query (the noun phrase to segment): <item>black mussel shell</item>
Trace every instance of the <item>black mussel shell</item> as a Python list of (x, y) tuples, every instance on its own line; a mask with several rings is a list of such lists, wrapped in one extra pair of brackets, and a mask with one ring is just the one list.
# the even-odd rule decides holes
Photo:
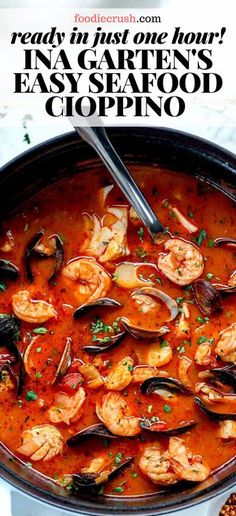
[(170, 378), (162, 377), (153, 377), (146, 380), (142, 383), (140, 388), (142, 393), (144, 394), (148, 394), (149, 395), (156, 391), (158, 391), (158, 388), (163, 388), (172, 392), (180, 391), (184, 394), (188, 394), (189, 395), (190, 393), (182, 383), (177, 379), (169, 377)]
[[(45, 233), (45, 231), (41, 230), (34, 235), (29, 242), (25, 252), (25, 261), (26, 275), (29, 282), (33, 283), (33, 275), (31, 267), (31, 258), (33, 255), (37, 255), (43, 258), (49, 257), (42, 252), (35, 250), (36, 245), (39, 243), (42, 237)], [(55, 281), (57, 275), (62, 266), (64, 259), (64, 246), (62, 241), (59, 235), (55, 234), (48, 238), (55, 238), (56, 245), (56, 249), (53, 255), (55, 259), (55, 265), (54, 270), (48, 280), (48, 284), (53, 284)]]
[(6, 276), (13, 280), (15, 280), (19, 277), (20, 273), (20, 272), (17, 266), (12, 263), (11, 261), (3, 259), (0, 259), (0, 275)]
[(129, 466), (133, 463), (133, 459), (132, 457), (128, 457), (123, 463), (116, 467), (109, 473), (108, 478), (102, 482), (98, 483), (96, 483), (96, 479), (98, 479), (100, 475), (90, 474), (86, 474), (82, 475), (80, 474), (76, 474), (72, 475), (73, 482), (72, 489), (76, 491), (77, 488), (84, 489), (88, 489), (89, 490), (93, 488), (98, 488), (105, 483), (119, 475), (125, 468)]
[(110, 432), (103, 423), (99, 423), (90, 426), (82, 430), (67, 440), (66, 444), (70, 446), (76, 446), (85, 440), (91, 437), (99, 437), (113, 439), (117, 439), (118, 437)]
[(55, 265), (54, 270), (51, 276), (49, 277), (48, 282), (49, 284), (53, 284), (54, 283), (59, 272), (63, 264), (64, 258), (64, 246), (62, 241), (58, 234), (52, 235), (53, 238), (54, 236), (56, 243), (56, 250), (54, 255), (55, 259)]
[(24, 256), (25, 264), (26, 274), (28, 281), (32, 283), (33, 281), (33, 275), (31, 267), (31, 258), (33, 251), (34, 253), (34, 248), (39, 242), (45, 232), (46, 231), (42, 230), (38, 232), (30, 239), (25, 252), (25, 258)]
[(191, 420), (180, 425), (179, 427), (168, 429), (158, 429), (158, 424), (161, 428), (161, 422), (153, 422), (149, 419), (141, 419), (139, 422), (139, 426), (143, 429), (148, 430), (146, 431), (156, 432), (164, 436), (164, 435), (169, 436), (179, 435), (188, 431), (194, 427), (194, 426), (198, 423), (192, 420)]
[(93, 301), (89, 303), (85, 303), (80, 306), (75, 310), (73, 315), (74, 319), (78, 319), (79, 317), (84, 315), (88, 313), (91, 309), (99, 307), (119, 307), (123, 306), (116, 300), (111, 298), (109, 298), (103, 297), (105, 298), (100, 298)]
[(216, 421), (229, 420), (236, 420), (236, 413), (220, 413), (210, 410), (201, 399), (202, 398), (196, 397), (194, 397), (194, 401), (205, 415), (206, 415), (211, 419)]
[(10, 348), (11, 343), (19, 338), (20, 324), (20, 320), (14, 316), (13, 316), (6, 314), (2, 314), (0, 318), (0, 341), (1, 345), (6, 345)]
[(109, 341), (105, 342), (100, 342), (96, 345), (87, 345), (82, 347), (82, 350), (90, 354), (96, 354), (103, 353), (119, 344), (123, 338), (126, 334), (126, 331), (124, 331), (120, 333), (109, 337)]
[(236, 393), (236, 370), (231, 366), (227, 366), (223, 368), (215, 368), (211, 370), (210, 371), (211, 376), (212, 375), (214, 379), (221, 381), (223, 383), (232, 387), (235, 393)]
[(204, 279), (199, 278), (195, 280), (192, 284), (193, 293), (194, 297), (196, 303), (200, 309), (206, 316), (210, 316), (218, 312), (222, 311), (222, 303), (221, 296), (219, 292), (211, 283)]
[[(24, 384), (25, 371), (23, 359), (21, 354), (15, 342), (19, 339), (20, 325), (20, 320), (13, 316), (5, 314), (0, 317), (0, 336), (1, 344), (6, 346), (9, 350), (15, 357), (18, 364), (17, 387), (17, 395), (19, 395), (22, 391)], [(2, 369), (9, 365), (9, 360), (6, 360), (6, 363), (1, 365)], [(13, 372), (9, 370), (13, 377), (14, 376)]]

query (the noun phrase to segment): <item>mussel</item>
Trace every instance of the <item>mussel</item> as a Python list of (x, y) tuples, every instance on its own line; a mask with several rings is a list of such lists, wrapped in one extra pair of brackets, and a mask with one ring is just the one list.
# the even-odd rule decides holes
[[(232, 238), (221, 237), (214, 240), (214, 247), (221, 246), (221, 247), (225, 246), (230, 249), (234, 250), (236, 247), (236, 239)], [(232, 285), (230, 281), (231, 280), (229, 280), (228, 284), (216, 283), (214, 283), (214, 287), (221, 292), (226, 294), (235, 293), (236, 291), (236, 282), (232, 280)], [(234, 279), (235, 278), (234, 274), (236, 273), (234, 271), (233, 278)], [(231, 277), (230, 279), (232, 279), (232, 275)]]
[(105, 342), (99, 342), (99, 344), (95, 345), (86, 345), (82, 347), (82, 350), (90, 354), (97, 354), (106, 352), (110, 349), (114, 347), (119, 344), (126, 334), (126, 330), (121, 332), (115, 335), (108, 336)]
[(201, 398), (197, 397), (194, 397), (194, 401), (198, 406), (204, 414), (205, 414), (211, 419), (216, 421), (231, 420), (236, 420), (236, 413), (221, 413), (214, 411), (213, 411), (207, 407), (207, 405), (203, 402)]
[(51, 284), (55, 281), (57, 275), (63, 263), (64, 257), (64, 248), (63, 243), (61, 239), (58, 234), (51, 235), (48, 239), (49, 241), (54, 239), (55, 243), (53, 250), (49, 253), (44, 251), (43, 247), (44, 246), (40, 247), (40, 241), (46, 231), (42, 230), (34, 235), (29, 242), (26, 249), (25, 254), (25, 261), (26, 275), (29, 282), (33, 282), (33, 275), (31, 267), (31, 260), (32, 256), (38, 256), (42, 258), (54, 257), (55, 261), (54, 271), (48, 279), (48, 283)]
[(90, 438), (93, 437), (98, 437), (112, 439), (117, 439), (118, 437), (110, 432), (103, 423), (99, 423), (90, 426), (82, 430), (68, 439), (66, 443), (67, 445), (72, 446), (76, 446), (85, 440)]
[(117, 466), (112, 467), (110, 472), (102, 478), (102, 472), (97, 474), (90, 473), (88, 474), (72, 474), (72, 491), (76, 492), (78, 490), (87, 490), (96, 489), (111, 480), (117, 476), (126, 468), (130, 466), (133, 462), (133, 457), (127, 457), (122, 463)]
[(67, 337), (65, 346), (55, 375), (51, 383), (54, 384), (61, 378), (65, 375), (68, 368), (70, 367), (71, 363), (71, 345), (72, 339), (69, 337)]
[(177, 391), (181, 392), (181, 393), (189, 395), (190, 393), (188, 389), (177, 379), (171, 377), (165, 378), (167, 377), (153, 377), (146, 380), (142, 383), (140, 388), (142, 393), (145, 394), (149, 395), (156, 392), (158, 395), (158, 391), (162, 392), (163, 391), (167, 391), (171, 393), (173, 393)]
[(195, 301), (198, 306), (202, 312), (208, 317), (218, 312), (222, 311), (222, 302), (220, 293), (214, 287), (210, 282), (204, 279), (200, 278), (195, 280), (192, 284), (192, 288)]
[(20, 273), (20, 272), (17, 266), (12, 263), (11, 261), (4, 259), (0, 259), (0, 276), (3, 277), (1, 276), (7, 277), (12, 280), (16, 280), (19, 277)]
[(218, 380), (223, 383), (232, 387), (235, 393), (236, 393), (236, 371), (234, 367), (235, 366), (230, 365), (222, 368), (215, 368), (209, 371), (210, 376), (213, 377), (213, 380)]
[(146, 418), (139, 421), (139, 425), (142, 429), (153, 432), (156, 432), (164, 436), (172, 436), (181, 434), (190, 430), (198, 423), (193, 420), (191, 420), (186, 422), (182, 422), (178, 427), (172, 428), (168, 428), (168, 424), (162, 421), (155, 421), (154, 418), (148, 419)]
[[(152, 300), (155, 298), (162, 301), (167, 307), (170, 313), (170, 317), (168, 318), (166, 322), (172, 321), (178, 314), (178, 306), (175, 300), (173, 299), (164, 292), (156, 288), (150, 287), (143, 287), (132, 292), (131, 297), (140, 303), (145, 302), (149, 299)], [(132, 325), (127, 317), (121, 316), (119, 319), (122, 323), (128, 332), (133, 336), (137, 338), (142, 338), (151, 339), (159, 337), (169, 332), (169, 328), (164, 325), (154, 330), (149, 329), (138, 326)]]
[[(16, 343), (19, 338), (20, 326), (20, 321), (16, 317), (6, 314), (2, 314), (0, 321), (0, 335), (1, 345), (5, 345), (15, 358), (15, 361), (11, 360), (6, 356), (6, 361), (1, 360), (1, 371), (7, 370), (16, 382), (17, 386), (17, 395), (19, 395), (22, 391), (24, 383), (25, 370), (22, 356), (18, 348)], [(12, 368), (12, 366), (14, 363), (18, 364), (18, 374), (16, 374)]]
[(89, 303), (85, 303), (81, 305), (75, 310), (73, 315), (74, 319), (78, 319), (79, 317), (84, 315), (94, 308), (103, 307), (115, 307), (119, 307), (123, 306), (116, 300), (111, 298), (107, 298), (105, 297), (103, 298), (99, 298)]

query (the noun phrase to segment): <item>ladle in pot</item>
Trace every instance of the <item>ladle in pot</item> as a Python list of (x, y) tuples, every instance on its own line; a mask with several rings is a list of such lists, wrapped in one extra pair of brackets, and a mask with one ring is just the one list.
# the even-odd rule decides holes
[(163, 226), (149, 205), (135, 182), (124, 164), (118, 155), (108, 138), (105, 129), (102, 127), (93, 127), (87, 126), (81, 127), (77, 127), (73, 125), (74, 127), (84, 141), (93, 147), (102, 160), (116, 182), (131, 205), (137, 213), (154, 240), (157, 235), (161, 232), (163, 232)]

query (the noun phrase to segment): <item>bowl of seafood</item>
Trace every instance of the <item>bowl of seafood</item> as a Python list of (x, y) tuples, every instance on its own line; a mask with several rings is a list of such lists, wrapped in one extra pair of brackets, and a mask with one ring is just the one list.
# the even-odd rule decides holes
[(0, 265), (0, 404), (1, 475), (8, 482), (33, 497), (64, 509), (85, 514), (163, 514), (199, 503), (222, 492), (235, 483), (236, 425), (236, 266), (235, 194), (236, 160), (234, 155), (206, 141), (181, 132), (150, 128), (110, 128), (109, 137), (165, 229), (158, 239), (153, 240), (140, 219), (93, 151), (73, 133), (46, 142), (8, 164), (0, 173), (1, 202)]

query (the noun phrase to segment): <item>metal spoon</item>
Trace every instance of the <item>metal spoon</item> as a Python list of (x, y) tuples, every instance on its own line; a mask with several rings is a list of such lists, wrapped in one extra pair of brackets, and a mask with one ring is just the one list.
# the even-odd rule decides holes
[(108, 138), (105, 129), (102, 127), (89, 127), (91, 126), (78, 127), (74, 126), (75, 130), (79, 133), (80, 137), (87, 143), (93, 147), (104, 163), (114, 179), (131, 205), (135, 210), (151, 235), (154, 240), (159, 233), (163, 231), (163, 226), (149, 205), (127, 169), (115, 150)]

